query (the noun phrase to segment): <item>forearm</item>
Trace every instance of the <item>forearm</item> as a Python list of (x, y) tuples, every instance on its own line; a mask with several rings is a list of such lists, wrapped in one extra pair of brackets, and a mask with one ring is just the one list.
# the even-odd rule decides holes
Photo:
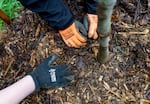
[(13, 104), (17, 104), (27, 96), (31, 94), (35, 89), (35, 85), (33, 80), (31, 76), (28, 75), (26, 76), (22, 79), (18, 81), (12, 85), (2, 90), (0, 90), (0, 104), (11, 104), (9, 103)]
[[(35, 70), (29, 73), (28, 74), (28, 75), (23, 78), (10, 86), (2, 90), (0, 90), (0, 104), (17, 104), (34, 91), (37, 91), (41, 89), (39, 88), (47, 88), (54, 87), (52, 88), (61, 87), (69, 84), (73, 79), (67, 79), (70, 78), (72, 76), (71, 72), (67, 69), (69, 69), (67, 65), (63, 65), (55, 66), (51, 67), (50, 65), (57, 57), (58, 56), (54, 55), (47, 58), (39, 65), (38, 66)], [(54, 78), (54, 75), (57, 80), (55, 81), (52, 79), (50, 78)]]

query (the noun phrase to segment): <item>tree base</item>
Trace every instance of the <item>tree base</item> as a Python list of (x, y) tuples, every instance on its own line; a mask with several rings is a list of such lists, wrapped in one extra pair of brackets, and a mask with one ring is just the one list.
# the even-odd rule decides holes
[(109, 48), (107, 47), (101, 47), (100, 45), (97, 55), (97, 60), (100, 64), (104, 64), (108, 62), (112, 59), (113, 55), (111, 53), (110, 55)]

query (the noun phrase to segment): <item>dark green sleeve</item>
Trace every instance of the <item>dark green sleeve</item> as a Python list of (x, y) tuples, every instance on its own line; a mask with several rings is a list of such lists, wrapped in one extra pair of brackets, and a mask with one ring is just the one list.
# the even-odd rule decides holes
[(20, 0), (21, 3), (27, 8), (34, 12), (38, 13), (48, 24), (49, 25), (55, 29), (59, 30), (63, 29), (62, 30), (66, 28), (71, 25), (74, 21), (75, 20), (73, 15), (72, 13), (64, 3), (62, 0)]
[(96, 0), (85, 0), (86, 5), (86, 9), (87, 13), (92, 14), (96, 14), (96, 10), (98, 1)]

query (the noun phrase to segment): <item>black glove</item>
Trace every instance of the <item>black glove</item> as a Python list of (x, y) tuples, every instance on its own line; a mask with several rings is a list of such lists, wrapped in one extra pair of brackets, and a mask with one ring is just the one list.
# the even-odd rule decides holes
[(53, 88), (62, 87), (67, 85), (73, 80), (72, 73), (68, 70), (68, 66), (67, 65), (51, 66), (50, 65), (56, 58), (58, 56), (54, 55), (52, 56), (51, 56), (46, 59), (32, 72), (27, 75), (31, 75), (35, 83), (36, 89), (37, 90), (39, 90), (41, 88), (48, 88), (52, 87)]

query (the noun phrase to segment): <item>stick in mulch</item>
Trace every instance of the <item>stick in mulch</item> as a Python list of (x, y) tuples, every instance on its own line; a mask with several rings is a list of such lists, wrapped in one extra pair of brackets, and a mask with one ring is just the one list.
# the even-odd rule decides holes
[(93, 94), (94, 96), (95, 94), (95, 92), (93, 86), (89, 85), (91, 84), (89, 82), (88, 84)]
[(149, 29), (145, 29), (144, 31), (140, 32), (118, 32), (119, 35), (136, 35), (134, 34), (139, 35), (145, 35), (149, 33)]
[(12, 59), (9, 64), (3, 75), (4, 79), (5, 77), (9, 71), (14, 61), (14, 59)]
[(150, 104), (150, 100), (142, 99), (140, 100), (140, 104)]
[(150, 8), (150, 0), (148, 0), (148, 8)]
[(9, 16), (7, 15), (0, 9), (0, 17), (5, 23), (10, 24), (11, 20)]
[(103, 85), (106, 90), (107, 90), (114, 95), (120, 99), (122, 99), (121, 95), (120, 95), (112, 90), (108, 84), (107, 82), (103, 81), (103, 84), (105, 85)]

